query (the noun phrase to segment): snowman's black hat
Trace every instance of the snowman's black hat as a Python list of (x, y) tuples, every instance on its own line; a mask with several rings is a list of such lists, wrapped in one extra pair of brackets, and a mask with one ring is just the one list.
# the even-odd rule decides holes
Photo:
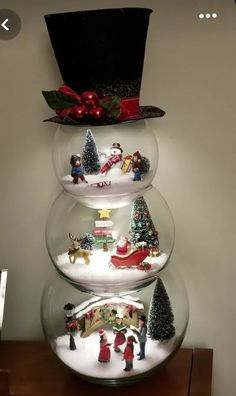
[[(145, 50), (146, 39), (149, 21), (149, 16), (152, 10), (145, 8), (115, 8), (86, 11), (70, 12), (46, 15), (45, 18), (50, 38), (64, 83), (75, 92), (80, 94), (85, 91), (93, 91), (103, 96), (116, 95), (121, 99), (120, 105), (121, 115), (115, 119), (111, 118), (93, 119), (89, 118), (76, 120), (76, 124), (83, 125), (104, 125), (163, 116), (166, 112), (154, 106), (139, 106), (139, 100)], [(69, 124), (56, 116), (51, 121)]]
[(122, 149), (120, 144), (118, 143), (113, 143), (111, 147), (111, 149), (114, 148), (118, 149), (122, 152), (120, 153), (123, 153), (123, 149)]

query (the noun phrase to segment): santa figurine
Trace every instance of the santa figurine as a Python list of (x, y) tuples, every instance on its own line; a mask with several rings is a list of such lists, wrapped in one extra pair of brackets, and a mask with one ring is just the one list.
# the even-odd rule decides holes
[(141, 172), (142, 158), (140, 153), (138, 152), (140, 151), (137, 151), (133, 154), (131, 162), (132, 169), (134, 173), (133, 181), (140, 181), (141, 179)]
[(116, 253), (119, 254), (126, 254), (128, 251), (130, 244), (130, 242), (129, 242), (127, 237), (123, 236), (122, 235), (116, 245)]
[(104, 173), (106, 174), (113, 166), (121, 168), (122, 163), (122, 155), (123, 151), (119, 143), (113, 143), (110, 149), (110, 154), (107, 160), (104, 165), (100, 168), (100, 171), (103, 175)]
[(98, 361), (102, 363), (106, 363), (110, 362), (111, 353), (110, 350), (110, 346), (111, 344), (107, 342), (107, 337), (106, 333), (104, 329), (100, 329), (98, 333), (99, 333), (100, 339), (100, 350), (98, 358)]

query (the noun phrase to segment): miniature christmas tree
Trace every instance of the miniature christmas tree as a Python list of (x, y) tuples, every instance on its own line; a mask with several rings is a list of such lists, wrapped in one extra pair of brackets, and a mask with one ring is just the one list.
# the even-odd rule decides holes
[(151, 339), (161, 341), (159, 342), (167, 341), (172, 338), (175, 334), (175, 328), (173, 324), (174, 320), (174, 317), (168, 294), (167, 293), (162, 280), (158, 278), (154, 291), (148, 318), (148, 333)]
[(159, 248), (158, 232), (155, 228), (147, 205), (143, 197), (138, 197), (134, 202), (131, 214), (130, 231), (129, 229), (130, 238), (131, 242), (135, 245), (139, 245), (141, 243), (145, 243), (146, 247), (151, 248)]
[(99, 158), (95, 141), (94, 137), (90, 129), (88, 129), (86, 133), (85, 141), (85, 145), (83, 149), (82, 158), (82, 163), (84, 170), (86, 174), (92, 174), (97, 173), (100, 167)]
[(83, 233), (80, 238), (81, 240), (80, 247), (83, 249), (88, 250), (92, 250), (94, 245), (96, 242), (95, 238), (92, 234), (88, 233)]
[(143, 174), (148, 173), (148, 172), (150, 169), (150, 160), (146, 157), (142, 156), (141, 159), (141, 173)]

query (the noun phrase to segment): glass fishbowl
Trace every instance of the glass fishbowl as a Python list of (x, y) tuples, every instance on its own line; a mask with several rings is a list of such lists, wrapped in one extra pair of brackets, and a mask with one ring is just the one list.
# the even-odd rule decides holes
[(166, 362), (179, 348), (183, 340), (188, 321), (188, 299), (183, 281), (179, 274), (168, 267), (157, 278), (152, 284), (136, 293), (120, 296), (111, 295), (103, 297), (79, 291), (76, 285), (67, 282), (56, 274), (49, 281), (44, 290), (41, 303), (41, 318), (45, 337), (60, 360), (76, 374), (88, 381), (104, 385), (117, 386), (139, 381), (152, 374)]
[(157, 170), (158, 158), (158, 148), (153, 125), (151, 121), (140, 120), (140, 121), (104, 126), (83, 127), (63, 125), (59, 126), (55, 135), (53, 147), (53, 161), (56, 175), (64, 190), (73, 195), (86, 204), (92, 206), (102, 201), (107, 197), (107, 201), (112, 201), (114, 197), (120, 197), (122, 202), (124, 195), (128, 200), (130, 195), (140, 192), (150, 186)]
[(102, 206), (98, 209), (88, 207), (66, 193), (62, 193), (56, 200), (51, 209), (46, 228), (46, 240), (48, 251), (52, 261), (59, 273), (79, 286), (83, 290), (102, 294), (117, 293), (126, 293), (133, 290), (137, 290), (153, 281), (157, 274), (167, 265), (174, 243), (174, 225), (171, 213), (167, 204), (157, 189), (152, 187), (139, 196), (134, 196), (132, 202), (129, 198), (126, 204), (120, 207), (120, 198), (116, 198), (117, 207), (113, 206)]

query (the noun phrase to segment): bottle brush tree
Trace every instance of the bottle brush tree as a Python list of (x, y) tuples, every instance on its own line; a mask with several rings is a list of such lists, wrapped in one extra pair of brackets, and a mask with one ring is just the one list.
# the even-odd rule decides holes
[(174, 318), (171, 305), (170, 300), (162, 280), (158, 277), (155, 287), (152, 299), (148, 317), (148, 334), (152, 340), (157, 340), (161, 342), (164, 342), (169, 340), (175, 335)]
[(98, 153), (94, 137), (91, 130), (89, 128), (86, 133), (85, 140), (85, 144), (83, 150), (81, 160), (82, 158), (82, 163), (84, 170), (86, 174), (93, 174), (98, 172), (100, 168), (99, 156)]

